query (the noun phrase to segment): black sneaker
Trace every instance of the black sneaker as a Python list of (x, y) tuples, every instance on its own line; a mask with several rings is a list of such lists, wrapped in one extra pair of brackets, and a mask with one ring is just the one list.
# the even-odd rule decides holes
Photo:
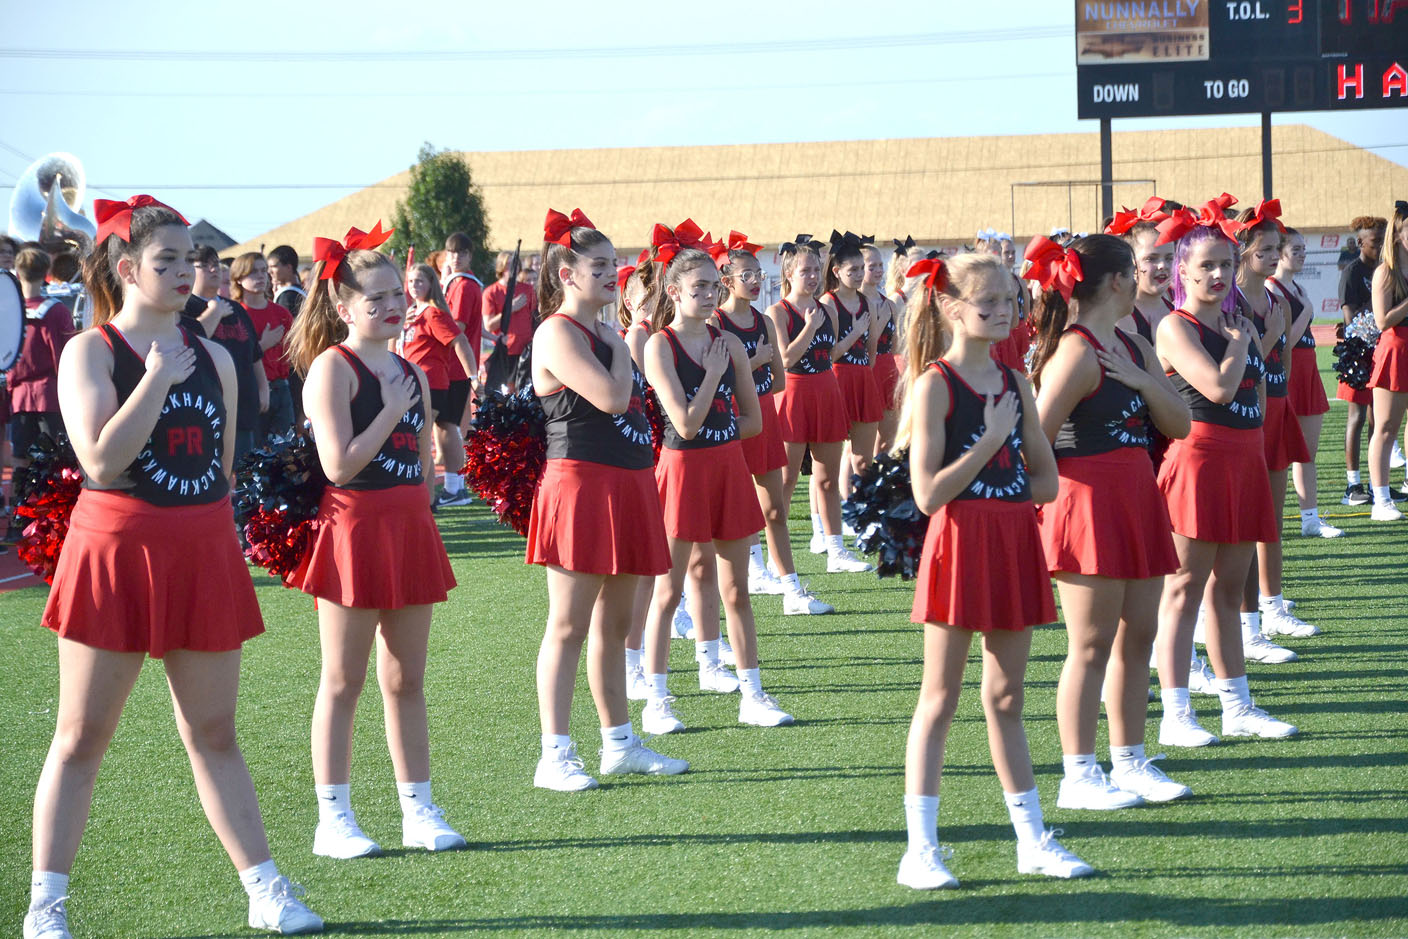
[(1389, 491), (1391, 499), (1396, 503), (1408, 501), (1408, 492), (1406, 492), (1401, 488), (1396, 488), (1390, 487)]
[(1372, 500), (1367, 488), (1363, 483), (1346, 486), (1345, 494), (1341, 501), (1342, 505), (1362, 505), (1369, 504)]
[(472, 502), (472, 497), (468, 490), (461, 490), (460, 492), (452, 494), (442, 489), (434, 501), (434, 506), (439, 508), (470, 505)]

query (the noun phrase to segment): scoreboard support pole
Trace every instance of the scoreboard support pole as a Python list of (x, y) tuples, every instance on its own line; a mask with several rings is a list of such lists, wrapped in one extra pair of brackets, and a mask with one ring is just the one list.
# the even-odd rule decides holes
[[(1107, 117), (1100, 119), (1101, 206), (1100, 224), (1113, 215), (1112, 132), (1112, 120)], [(1264, 169), (1264, 173), (1269, 173), (1269, 169)], [(1264, 156), (1264, 161), (1270, 158)]]
[(1262, 168), (1262, 187), (1263, 199), (1271, 199), (1273, 191), (1273, 168), (1271, 118), (1271, 112), (1264, 110), (1261, 114), (1261, 146)]

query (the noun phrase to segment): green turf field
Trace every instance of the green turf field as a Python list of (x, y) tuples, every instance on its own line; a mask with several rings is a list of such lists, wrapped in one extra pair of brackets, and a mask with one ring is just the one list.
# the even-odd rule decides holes
[[(362, 699), (353, 770), (353, 799), (362, 825), (389, 850), (384, 858), (339, 863), (311, 856), (315, 819), (307, 735), (319, 668), (312, 601), (255, 575), (269, 633), (246, 646), (239, 717), (241, 740), (261, 798), (275, 857), (337, 933), (360, 936), (667, 935), (1102, 936), (1408, 936), (1408, 629), (1403, 562), (1408, 523), (1376, 524), (1340, 505), (1343, 404), (1329, 414), (1319, 460), (1327, 513), (1349, 534), (1338, 541), (1304, 540), (1288, 525), (1286, 591), (1324, 635), (1286, 642), (1302, 654), (1294, 665), (1251, 667), (1252, 692), (1274, 715), (1300, 725), (1301, 736), (1283, 741), (1242, 741), (1169, 754), (1162, 767), (1197, 793), (1189, 802), (1110, 813), (1077, 813), (1054, 808), (1060, 769), (1053, 694), (1066, 643), (1059, 625), (1037, 629), (1028, 677), (1027, 724), (1048, 823), (1064, 829), (1063, 842), (1100, 870), (1094, 879), (1066, 882), (1016, 874), (1013, 837), (987, 750), (974, 664), (949, 744), (939, 825), (962, 889), (936, 894), (915, 893), (893, 882), (905, 841), (901, 800), (904, 739), (920, 676), (920, 632), (908, 622), (911, 588), (867, 575), (826, 575), (803, 549), (801, 572), (840, 615), (782, 618), (779, 597), (757, 599), (765, 684), (798, 719), (796, 727), (763, 730), (736, 725), (736, 698), (698, 694), (691, 648), (674, 642), (672, 688), (689, 731), (657, 742), (661, 750), (694, 762), (685, 777), (607, 782), (599, 791), (567, 795), (531, 788), (539, 736), (532, 676), (546, 606), (542, 570), (522, 565), (522, 541), (478, 507), (441, 512), (442, 529), (461, 585), (437, 612), (428, 682), (436, 800), (471, 843), (468, 851), (436, 856), (399, 849), (399, 813), (374, 690)], [(158, 664), (148, 663), (98, 781), (94, 807), (73, 879), (70, 924), (78, 938), (244, 936), (245, 895), (199, 809)], [(5, 716), (0, 767), (0, 932), (16, 936), (27, 898), (32, 791), (53, 729), (56, 686), (54, 639), (37, 624), (45, 591), (30, 588), (0, 597), (6, 642), (0, 709)], [(573, 735), (593, 771), (600, 737), (583, 678), (573, 714)], [(1214, 698), (1194, 698), (1214, 733), (1220, 727)]]

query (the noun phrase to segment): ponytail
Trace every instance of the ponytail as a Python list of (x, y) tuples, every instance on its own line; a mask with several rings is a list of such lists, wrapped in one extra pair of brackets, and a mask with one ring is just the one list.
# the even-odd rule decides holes
[(322, 259), (315, 262), (311, 277), (312, 286), (288, 335), (286, 358), (300, 376), (306, 376), (314, 360), (327, 349), (345, 340), (349, 330), (337, 313), (334, 292), (345, 304), (361, 294), (360, 282), (366, 273), (382, 265), (388, 266), (400, 276), (400, 272), (387, 256), (372, 250), (352, 250), (340, 261), (335, 279), (323, 280), (322, 276), (328, 262)]
[(1035, 334), (1033, 357), (1030, 368), (1034, 387), (1040, 389), (1041, 371), (1055, 352), (1068, 325), (1070, 310), (1066, 301), (1056, 289), (1046, 289), (1037, 294), (1032, 315), (1032, 323)]

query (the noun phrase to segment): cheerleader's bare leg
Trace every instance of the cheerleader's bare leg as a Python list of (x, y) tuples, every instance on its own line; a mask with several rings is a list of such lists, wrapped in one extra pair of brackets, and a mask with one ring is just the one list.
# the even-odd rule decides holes
[(1292, 472), (1299, 508), (1304, 511), (1318, 507), (1318, 481), (1315, 460), (1322, 431), (1323, 414), (1301, 416), (1297, 418), (1311, 458), (1310, 462), (1293, 464)]
[(318, 604), (318, 612), (322, 658), (320, 683), (314, 707), (312, 725), (312, 754), (315, 783), (319, 785), (340, 785), (349, 783), (352, 734), (356, 705), (365, 684), (367, 666), (377, 630), (378, 611), (346, 607), (321, 598)]
[(433, 606), (427, 604), (382, 611), (377, 636), (377, 676), (382, 696), (388, 746), (396, 779), (399, 783), (430, 780), (428, 725), (424, 684)]
[(537, 683), (541, 730), (544, 735), (567, 736), (571, 705), (583, 645), (589, 633), (595, 605), (605, 578), (601, 575), (571, 571), (555, 565), (546, 565), (549, 597), (548, 619), (537, 662)]
[(632, 626), (638, 583), (651, 579), (630, 575), (605, 576), (593, 611), (588, 649), (588, 680), (602, 728), (615, 727), (629, 722), (624, 663), (624, 651), (627, 635)]

